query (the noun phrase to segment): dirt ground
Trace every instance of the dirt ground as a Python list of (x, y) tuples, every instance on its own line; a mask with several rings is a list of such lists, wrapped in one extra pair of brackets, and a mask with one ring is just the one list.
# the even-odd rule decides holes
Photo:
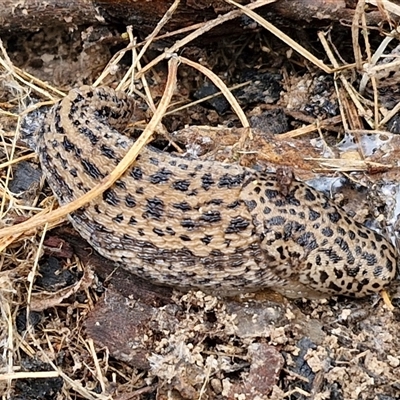
[[(339, 297), (324, 299), (288, 299), (269, 291), (221, 298), (217, 293), (181, 292), (140, 281), (93, 252), (64, 219), (18, 235), (3, 236), (0, 275), (0, 390), (3, 399), (236, 399), (332, 399), (392, 400), (400, 398), (400, 321), (398, 280), (389, 290), (393, 309), (378, 295), (358, 300)], [(327, 194), (357, 220), (385, 233), (397, 243), (399, 191), (398, 163), (400, 146), (398, 113), (395, 108), (400, 99), (396, 60), (399, 42), (397, 35), (383, 49), (385, 56), (365, 62), (360, 70), (354, 63), (355, 46), (367, 60), (367, 54), (376, 55), (391, 27), (369, 30), (368, 42), (353, 43), (349, 26), (335, 24), (318, 36), (318, 29), (285, 29), (285, 33), (326, 64), (343, 66), (340, 72), (328, 73), (262, 27), (256, 25), (237, 36), (215, 41), (197, 39), (178, 52), (220, 77), (232, 91), (254, 131), (250, 138), (224, 95), (208, 97), (220, 91), (201, 71), (183, 63), (178, 68), (178, 82), (173, 101), (163, 120), (164, 130), (156, 133), (157, 146), (169, 151), (171, 142), (198, 156), (269, 170), (284, 167), (294, 171), (297, 177)], [(71, 88), (96, 82), (113, 87), (122, 82), (136, 94), (157, 104), (163, 92), (167, 76), (166, 60), (161, 61), (136, 80), (140, 67), (131, 68), (145, 41), (133, 50), (128, 48), (137, 32), (126, 35), (120, 26), (89, 26), (74, 31), (46, 28), (34, 33), (3, 35), (0, 51), (1, 135), (2, 198), (0, 228), (5, 228), (56, 208), (56, 201), (43, 178), (35, 152), (35, 134), (47, 108)], [(178, 38), (152, 43), (141, 61), (142, 69)], [(149, 106), (139, 132), (153, 115)]]

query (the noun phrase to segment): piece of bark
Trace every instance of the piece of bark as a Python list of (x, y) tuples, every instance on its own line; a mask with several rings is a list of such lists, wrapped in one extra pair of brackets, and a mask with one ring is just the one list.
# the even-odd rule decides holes
[[(174, 326), (177, 322), (175, 315), (177, 311), (177, 306), (171, 305), (160, 308), (146, 304), (147, 299), (141, 300), (133, 300), (129, 297), (126, 297), (117, 292), (116, 286), (112, 285), (98, 302), (84, 323), (88, 336), (92, 338), (99, 347), (107, 346), (111, 355), (116, 358), (127, 363), (135, 368), (147, 370), (151, 367), (148, 358), (151, 353), (155, 351), (156, 342), (152, 338), (163, 330), (168, 329), (173, 330)], [(155, 292), (153, 296), (158, 296)]]
[(18, 2), (14, 0), (0, 0), (0, 32), (20, 32), (21, 30), (32, 31), (45, 27), (50, 27), (56, 25), (60, 25), (68, 27), (76, 27), (77, 25), (92, 24), (97, 24), (105, 19), (98, 13), (93, 0), (54, 0), (50, 1), (42, 0), (27, 0)]
[(253, 400), (260, 399), (264, 395), (269, 394), (278, 381), (280, 373), (284, 365), (285, 361), (283, 357), (276, 347), (263, 343), (252, 343), (248, 349), (248, 355), (251, 361), (250, 368), (248, 375), (243, 382), (233, 384), (230, 389), (227, 397), (234, 400), (236, 392), (246, 396), (245, 398)]
[[(172, 0), (97, 0), (75, 0), (71, 1), (61, 0), (46, 1), (30, 0), (19, 2), (12, 0), (0, 0), (0, 32), (18, 32), (22, 30), (31, 31), (46, 27), (61, 25), (68, 28), (75, 28), (81, 25), (91, 25), (111, 23), (127, 25), (133, 25), (143, 37), (151, 32), (172, 4)], [(321, 21), (326, 25), (332, 22), (344, 21), (351, 22), (354, 15), (354, 10), (348, 7), (344, 0), (281, 0), (258, 9), (257, 12), (271, 22), (291, 26), (290, 21), (299, 21), (298, 28), (308, 26), (313, 20), (316, 26), (321, 26)], [(171, 31), (215, 18), (235, 8), (222, 0), (198, 1), (182, 1), (162, 32)], [(237, 18), (212, 31), (213, 36), (229, 35), (240, 32), (245, 28)], [(379, 23), (386, 17), (375, 8), (371, 7), (372, 11), (366, 14), (367, 25), (375, 25)], [(245, 4), (249, 1), (239, 1), (239, 3)]]

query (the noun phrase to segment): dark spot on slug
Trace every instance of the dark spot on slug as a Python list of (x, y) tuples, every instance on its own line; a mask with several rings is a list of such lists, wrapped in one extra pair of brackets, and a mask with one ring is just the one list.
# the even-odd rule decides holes
[(135, 179), (136, 180), (141, 180), (143, 177), (143, 172), (141, 168), (136, 166), (135, 166), (131, 169), (130, 173), (131, 177)]
[(228, 227), (224, 230), (226, 234), (237, 233), (247, 229), (251, 222), (239, 216), (232, 219), (231, 220)]
[(202, 188), (207, 191), (211, 186), (215, 184), (215, 182), (213, 178), (212, 177), (211, 173), (205, 173), (201, 178), (202, 184)]
[(176, 180), (172, 185), (173, 189), (177, 190), (178, 191), (183, 191), (183, 192), (188, 190), (190, 185), (190, 181), (188, 180)]
[(104, 191), (102, 196), (104, 201), (108, 204), (114, 206), (118, 206), (118, 205), (120, 201), (118, 197), (115, 192), (111, 189), (108, 189)]

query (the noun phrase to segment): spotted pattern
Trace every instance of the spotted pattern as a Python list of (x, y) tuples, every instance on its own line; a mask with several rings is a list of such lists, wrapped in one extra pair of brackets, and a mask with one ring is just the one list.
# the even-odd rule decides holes
[[(310, 296), (316, 292), (328, 295), (337, 294), (359, 297), (381, 290), (392, 281), (398, 270), (397, 256), (394, 248), (385, 238), (354, 221), (322, 194), (294, 179), (282, 188), (277, 175), (255, 171), (241, 166), (187, 159), (159, 151), (149, 146), (144, 148), (136, 161), (116, 183), (88, 205), (70, 215), (70, 220), (79, 233), (102, 255), (117, 262), (133, 273), (163, 284), (229, 293), (254, 290), (270, 287), (290, 295)], [(49, 184), (61, 204), (66, 204), (81, 196), (111, 172), (135, 141), (119, 133), (129, 122), (134, 105), (133, 100), (124, 94), (105, 88), (84, 87), (73, 91), (51, 109), (38, 137), (38, 151), (42, 167)]]

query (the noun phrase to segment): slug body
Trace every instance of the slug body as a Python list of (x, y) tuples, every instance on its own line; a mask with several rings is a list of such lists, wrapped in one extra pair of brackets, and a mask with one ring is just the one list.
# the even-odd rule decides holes
[[(397, 256), (394, 247), (380, 235), (356, 222), (321, 193), (297, 181), (293, 181), (285, 191), (281, 190), (276, 174), (259, 172), (235, 165), (189, 159), (160, 151), (149, 146), (144, 148), (132, 167), (109, 189), (89, 204), (70, 215), (70, 220), (78, 232), (104, 257), (117, 262), (134, 274), (166, 285), (227, 293), (241, 291), (253, 291), (269, 287), (279, 291), (306, 294), (310, 291), (330, 295), (338, 294), (359, 297), (380, 291), (392, 281), (398, 271)], [(69, 95), (51, 109), (39, 133), (38, 151), (42, 168), (49, 184), (60, 203), (65, 204), (83, 195), (114, 169), (135, 141), (120, 133), (129, 121), (135, 102), (126, 95), (108, 88), (83, 88), (70, 91)]]

